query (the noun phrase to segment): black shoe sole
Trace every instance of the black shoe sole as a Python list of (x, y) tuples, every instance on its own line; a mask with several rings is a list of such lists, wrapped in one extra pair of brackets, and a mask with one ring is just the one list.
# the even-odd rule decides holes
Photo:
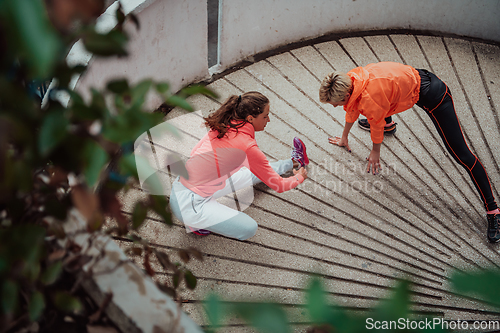
[(395, 133), (396, 132), (396, 128), (392, 129), (394, 130), (388, 131), (384, 131), (384, 134), (388, 134), (391, 135)]
[[(395, 128), (389, 131), (385, 131), (384, 129), (384, 134), (388, 134), (391, 135), (395, 133), (396, 131), (396, 127), (393, 127)], [(358, 121), (358, 126), (362, 129), (368, 131), (370, 131), (370, 128), (368, 127), (362, 126)]]
[(500, 242), (500, 239), (494, 240), (492, 240), (488, 238), (488, 240), (491, 244), (495, 244)]

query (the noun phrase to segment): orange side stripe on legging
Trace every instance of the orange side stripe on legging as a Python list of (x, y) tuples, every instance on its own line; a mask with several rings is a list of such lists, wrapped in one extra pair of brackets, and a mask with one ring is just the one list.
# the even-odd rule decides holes
[[(429, 113), (432, 113), (435, 109), (441, 105), (443, 101), (447, 94), (449, 94), (452, 99), (451, 93), (450, 95), (448, 92), (448, 87), (445, 83), (446, 90), (444, 95), (443, 96), (443, 97), (436, 107), (429, 111)], [(453, 103), (453, 98), (452, 101)]]
[[(471, 154), (475, 157), (475, 162), (472, 168), (469, 168), (458, 156), (454, 151), (448, 141), (439, 123), (434, 115), (430, 113), (433, 117), (440, 130), (445, 141), (449, 148), (455, 156), (458, 161), (468, 169), (471, 177), (475, 183), (476, 187), (479, 191), (485, 205), (487, 204), (485, 196), (481, 190), (477, 181), (472, 173), (472, 169), (478, 160), (477, 156), (474, 154), (472, 152), (468, 146), (464, 136), (463, 137), (463, 132), (460, 125), (460, 122), (458, 122), (460, 130), (461, 133), (467, 148)], [(457, 121), (458, 121), (458, 117), (457, 117), (454, 105), (453, 97), (449, 94), (447, 89), (445, 95), (445, 97), (447, 93), (450, 96)], [(444, 98), (443, 96), (443, 98), (439, 104), (432, 110), (434, 110), (443, 102)], [(491, 183), (489, 182), (489, 178), (487, 177), (490, 187), (491, 189)], [(482, 166), (481, 162), (480, 163)], [(486, 169), (485, 172), (486, 174)]]

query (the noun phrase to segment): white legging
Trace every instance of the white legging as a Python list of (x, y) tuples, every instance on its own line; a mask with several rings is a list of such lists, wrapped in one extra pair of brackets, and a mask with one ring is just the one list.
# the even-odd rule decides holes
[[(170, 199), (170, 205), (172, 213), (182, 222), (186, 225), (194, 229), (204, 229), (229, 237), (244, 240), (254, 236), (258, 226), (256, 221), (241, 211), (250, 205), (253, 198), (253, 190), (251, 186), (255, 185), (261, 181), (246, 168), (242, 168), (227, 179), (224, 188), (215, 192), (212, 196), (206, 197), (200, 196), (184, 186), (178, 179), (173, 183)], [(270, 163), (271, 166), (280, 176), (293, 168), (293, 161), (290, 159)], [(221, 198), (240, 190), (247, 193), (238, 196), (238, 204), (233, 200), (229, 200), (231, 208), (218, 202), (217, 199)]]

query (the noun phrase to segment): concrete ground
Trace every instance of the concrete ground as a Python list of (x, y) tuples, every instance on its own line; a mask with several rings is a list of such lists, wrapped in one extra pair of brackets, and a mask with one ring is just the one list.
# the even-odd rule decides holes
[[(327, 137), (343, 133), (344, 110), (319, 103), (318, 90), (322, 78), (333, 70), (345, 71), (379, 61), (395, 61), (432, 71), (449, 85), (466, 139), (487, 170), (497, 201), (500, 187), (500, 125), (498, 114), (500, 103), (500, 50), (497, 45), (457, 38), (404, 34), (388, 34), (337, 39), (292, 49), (230, 72), (207, 85), (221, 96), (218, 101), (202, 95), (188, 99), (203, 116), (216, 109), (228, 96), (254, 90), (262, 92), (270, 99), (271, 121), (264, 132), (257, 133), (257, 143), (270, 160), (287, 159), (290, 155), (293, 137), (300, 136), (306, 145), (310, 161), (308, 179), (294, 190), (279, 194), (262, 184), (255, 186), (253, 203), (244, 211), (258, 222), (259, 228), (255, 236), (246, 241), (237, 241), (214, 234), (204, 237), (188, 233), (178, 220), (172, 228), (161, 224), (151, 215), (141, 230), (141, 235), (160, 248), (173, 250), (193, 246), (203, 252), (205, 261), (192, 261), (187, 265), (198, 278), (198, 287), (193, 291), (182, 288), (183, 309), (200, 325), (208, 324), (201, 302), (209, 292), (217, 292), (225, 301), (272, 300), (285, 304), (296, 331), (305, 331), (307, 319), (303, 307), (304, 291), (311, 272), (322, 274), (333, 303), (362, 310), (375, 305), (378, 299), (386, 297), (398, 277), (410, 277), (414, 283), (413, 311), (451, 319), (499, 319), (500, 313), (472, 299), (460, 299), (451, 294), (447, 278), (454, 269), (470, 270), (500, 265), (500, 245), (490, 245), (486, 239), (486, 220), (481, 201), (467, 174), (448, 154), (428, 116), (418, 106), (396, 115), (397, 133), (384, 139), (381, 156), (383, 171), (377, 176), (365, 173), (366, 160), (371, 148), (370, 133), (354, 126), (349, 141), (352, 152), (329, 144)], [(203, 133), (199, 115), (187, 116), (176, 108), (166, 117), (180, 128), (184, 138), (167, 147), (160, 144), (155, 147), (158, 155), (176, 151), (186, 157)], [(131, 212), (134, 202), (145, 196), (141, 189), (134, 189), (123, 199), (124, 211)], [(220, 332), (252, 332), (236, 319), (231, 319)], [(171, 275), (157, 274), (157, 281), (171, 281)], [(165, 178), (167, 188), (171, 179)]]

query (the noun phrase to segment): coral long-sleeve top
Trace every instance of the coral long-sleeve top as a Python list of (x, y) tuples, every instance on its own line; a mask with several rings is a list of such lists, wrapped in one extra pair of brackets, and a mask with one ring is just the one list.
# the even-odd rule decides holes
[(344, 107), (346, 113), (345, 117), (346, 121), (352, 123), (356, 121), (360, 114), (364, 115), (370, 124), (371, 138), (374, 143), (379, 143), (383, 142), (385, 120), (383, 119), (392, 115), (406, 110), (412, 107), (419, 99), (420, 83), (420, 76), (417, 70), (410, 66), (405, 65), (393, 62), (379, 62), (381, 63), (370, 64), (364, 67), (357, 67), (346, 74), (350, 76), (353, 84), (353, 91), (347, 103)]
[(223, 138), (217, 138), (218, 132), (211, 130), (203, 137), (193, 149), (190, 158), (186, 163), (189, 179), (180, 177), (180, 182), (186, 187), (203, 197), (211, 196), (217, 191), (225, 187), (225, 181), (233, 174), (243, 167), (247, 167), (252, 173), (272, 189), (280, 193), (294, 188), (304, 181), (303, 175), (298, 174), (287, 178), (283, 178), (273, 170), (265, 156), (256, 143), (254, 128), (249, 122), (238, 129), (229, 129)]

